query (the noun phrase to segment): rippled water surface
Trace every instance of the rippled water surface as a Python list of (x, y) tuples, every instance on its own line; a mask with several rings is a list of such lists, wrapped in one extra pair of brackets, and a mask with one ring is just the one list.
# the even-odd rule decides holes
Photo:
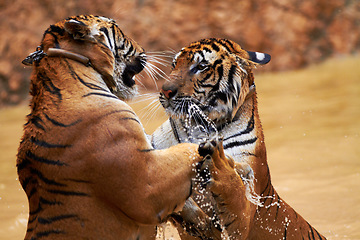
[[(360, 102), (360, 57), (332, 60), (323, 64), (296, 71), (270, 74), (257, 75), (256, 80), (261, 120), (263, 124), (270, 168), (274, 185), (281, 196), (318, 230), (330, 239), (360, 239)], [(23, 239), (26, 229), (28, 210), (26, 197), (17, 179), (15, 164), (18, 144), (21, 137), (25, 116), (28, 112), (27, 106), (0, 109), (0, 239)], [(144, 108), (151, 100), (132, 105), (141, 118), (149, 134), (166, 119), (163, 113), (145, 114)]]

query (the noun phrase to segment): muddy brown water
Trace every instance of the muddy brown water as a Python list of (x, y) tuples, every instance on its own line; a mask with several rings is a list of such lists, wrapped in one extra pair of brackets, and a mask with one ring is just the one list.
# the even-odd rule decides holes
[[(256, 75), (256, 80), (259, 104), (260, 115), (264, 129), (269, 164), (273, 183), (280, 195), (319, 231), (330, 239), (360, 239), (360, 57), (337, 58), (303, 70), (287, 72)], [(17, 179), (15, 163), (18, 144), (21, 136), (25, 117), (29, 110), (27, 106), (19, 106), (0, 110), (0, 240), (7, 239), (23, 239), (26, 229), (28, 210), (27, 199)], [(155, 112), (148, 105), (151, 100), (135, 102), (132, 105), (141, 118), (146, 129), (149, 134), (167, 118), (158, 105), (153, 105)]]

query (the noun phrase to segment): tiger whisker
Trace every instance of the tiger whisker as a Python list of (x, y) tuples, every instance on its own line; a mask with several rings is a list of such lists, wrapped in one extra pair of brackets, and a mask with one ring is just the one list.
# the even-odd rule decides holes
[(157, 81), (159, 77), (158, 77), (159, 75), (155, 68), (155, 65), (151, 63), (148, 62), (147, 66), (149, 67), (147, 69), (148, 71), (151, 75), (154, 80), (156, 79)]
[(153, 63), (157, 63), (165, 67), (167, 67), (171, 64), (170, 63), (169, 61), (160, 60), (160, 58), (152, 57), (154, 58), (150, 58), (149, 61), (149, 62)]
[(163, 55), (153, 54), (155, 55), (147, 55), (148, 59), (150, 58), (151, 59), (157, 59), (162, 61), (169, 62), (172, 58), (171, 56)]
[(148, 89), (146, 87), (142, 82), (138, 76), (136, 76), (138, 75), (134, 76), (134, 78), (136, 81), (137, 82), (145, 89)]
[(157, 100), (158, 96), (158, 93), (145, 93), (138, 96), (135, 96), (133, 100), (132, 99), (132, 103), (136, 103), (152, 100)]
[(161, 69), (154, 64), (151, 63), (151, 62), (147, 63), (151, 66), (152, 70), (154, 70), (156, 74), (164, 78), (167, 78), (167, 74)]
[(152, 65), (149, 65), (147, 64), (144, 69), (145, 72), (153, 81), (157, 90), (158, 90), (158, 86), (156, 82), (157, 78), (158, 79), (156, 75), (156, 71), (155, 74), (153, 68), (152, 70)]
[[(140, 113), (143, 119), (146, 119), (145, 125), (147, 125), (149, 122), (150, 121), (161, 106), (158, 100), (156, 99), (155, 99), (151, 101), (147, 106), (140, 110)], [(144, 113), (145, 111), (145, 115)]]
[(154, 55), (159, 55), (171, 58), (173, 58), (173, 57), (176, 53), (176, 51), (172, 49), (168, 50), (162, 51), (157, 51), (147, 52), (147, 54)]

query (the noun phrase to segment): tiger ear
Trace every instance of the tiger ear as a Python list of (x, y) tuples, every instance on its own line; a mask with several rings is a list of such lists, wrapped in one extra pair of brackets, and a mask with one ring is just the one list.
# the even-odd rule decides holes
[(271, 57), (270, 55), (266, 53), (256, 52), (247, 51), (247, 52), (249, 55), (249, 60), (256, 63), (263, 65), (268, 63), (271, 59)]
[(65, 30), (76, 40), (86, 40), (95, 41), (95, 39), (91, 30), (88, 25), (80, 21), (72, 19), (68, 20), (67, 20), (64, 25)]

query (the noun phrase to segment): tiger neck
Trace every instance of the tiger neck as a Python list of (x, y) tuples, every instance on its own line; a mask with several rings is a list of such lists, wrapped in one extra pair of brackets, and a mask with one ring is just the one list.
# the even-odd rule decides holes
[(46, 108), (50, 108), (52, 106), (57, 106), (65, 101), (72, 101), (83, 98), (88, 93), (96, 89), (100, 89), (105, 92), (111, 93), (110, 92), (100, 74), (91, 67), (87, 67), (83, 64), (70, 59), (56, 58), (45, 58), (34, 67), (31, 79), (31, 94), (33, 97), (30, 103), (34, 111), (37, 106), (43, 108), (46, 104)]
[(231, 135), (238, 133), (251, 133), (259, 140), (259, 144), (264, 145), (262, 128), (258, 112), (256, 96), (255, 89), (252, 94), (245, 98), (245, 100), (242, 105), (238, 109), (232, 120), (218, 126), (207, 124), (207, 128), (205, 132), (204, 129), (198, 124), (192, 122), (190, 123), (185, 120), (181, 119), (169, 118), (170, 124), (173, 130), (174, 135), (176, 139), (179, 143), (186, 142), (190, 142), (199, 144), (207, 138), (207, 139), (217, 134), (225, 138)]

